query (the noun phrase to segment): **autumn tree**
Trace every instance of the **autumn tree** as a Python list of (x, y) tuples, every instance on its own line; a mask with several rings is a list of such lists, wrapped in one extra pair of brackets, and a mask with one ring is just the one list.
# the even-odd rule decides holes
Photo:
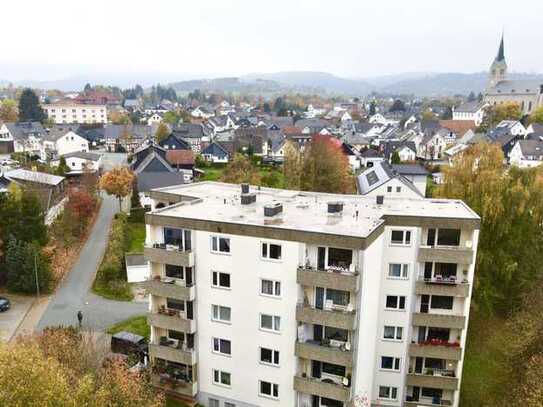
[(285, 178), (287, 188), (297, 190), (301, 189), (301, 178), (303, 167), (303, 158), (301, 153), (294, 143), (291, 140), (286, 141), (283, 149), (284, 151), (284, 157), (283, 170)]
[(159, 143), (165, 139), (169, 136), (171, 132), (170, 129), (166, 123), (161, 122), (158, 126), (155, 133), (155, 139), (156, 143)]
[(334, 193), (349, 193), (354, 192), (354, 183), (347, 157), (343, 152), (341, 142), (334, 138), (322, 135), (318, 135), (313, 137), (312, 141), (306, 146), (303, 156), (303, 161), (300, 182), (301, 190)]
[(480, 127), (480, 130), (487, 131), (491, 129), (504, 120), (520, 120), (523, 116), (519, 104), (514, 102), (507, 102), (502, 104), (487, 106), (485, 110), (483, 121)]
[(65, 209), (71, 212), (76, 230), (76, 235), (80, 235), (88, 222), (96, 206), (96, 202), (93, 196), (88, 191), (81, 189), (79, 190), (74, 188), (69, 191), (68, 200)]
[(13, 100), (7, 99), (0, 103), (0, 122), (15, 122), (18, 120), (18, 116), (17, 103)]
[(110, 111), (112, 112), (108, 112), (109, 120), (112, 124), (122, 125), (126, 125), (131, 124), (130, 117), (128, 114), (117, 111)]
[(119, 210), (122, 211), (122, 202), (123, 198), (129, 195), (134, 181), (134, 174), (126, 167), (118, 167), (107, 172), (99, 178), (99, 188), (107, 192), (107, 194), (115, 196), (119, 202)]
[(20, 96), (18, 109), (19, 113), (19, 122), (42, 122), (45, 120), (46, 116), (43, 110), (40, 105), (38, 97), (32, 89), (25, 88)]
[(107, 345), (90, 334), (71, 328), (47, 328), (42, 333), (27, 337), (20, 338), (15, 343), (0, 345), (0, 365), (4, 368), (0, 369), (0, 405), (17, 407), (36, 406), (74, 407), (78, 406), (95, 407), (107, 406), (112, 407), (127, 407), (131, 406), (150, 407), (162, 407), (164, 403), (164, 395), (155, 392), (145, 372), (131, 371), (126, 362), (118, 358), (108, 358)]
[(534, 278), (541, 274), (539, 254), (543, 249), (543, 168), (531, 169), (521, 169), (513, 167), (506, 172), (503, 167), (503, 153), (499, 145), (480, 143), (463, 152), (453, 165), (444, 167), (444, 183), (437, 188), (435, 196), (462, 200), (481, 217), (480, 236), (478, 246), (474, 300), (479, 308), (488, 312), (504, 314), (517, 307), (524, 289), (531, 284)]
[(230, 183), (248, 183), (254, 185), (259, 185), (261, 180), (257, 169), (249, 157), (239, 153), (235, 153), (233, 161), (229, 162), (220, 180), (220, 181)]
[(529, 119), (530, 123), (541, 124), (543, 125), (543, 107), (540, 107), (534, 111), (530, 116)]
[(176, 125), (179, 121), (180, 117), (174, 112), (173, 111), (169, 111), (163, 114), (163, 121), (171, 125)]

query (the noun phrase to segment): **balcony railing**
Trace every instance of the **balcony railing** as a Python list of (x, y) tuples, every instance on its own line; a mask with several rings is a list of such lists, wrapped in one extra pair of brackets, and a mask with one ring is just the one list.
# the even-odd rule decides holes
[(473, 263), (473, 249), (465, 246), (430, 246), (422, 245), (419, 247), (418, 258), (418, 262), (441, 262), (446, 263), (469, 264)]
[(304, 341), (297, 341), (295, 347), (295, 355), (304, 359), (313, 360), (330, 363), (347, 367), (352, 367), (353, 363), (353, 356), (350, 343), (345, 343), (336, 345), (335, 341), (325, 340), (318, 341), (314, 340), (308, 340)]
[(296, 310), (296, 319), (301, 322), (321, 325), (350, 330), (354, 330), (356, 325), (356, 311), (348, 308), (344, 310), (334, 309), (321, 309), (313, 307), (307, 304), (299, 303)]
[(459, 379), (455, 377), (455, 372), (450, 370), (442, 369), (423, 368), (421, 372), (410, 371), (407, 376), (407, 385), (421, 387), (434, 388), (446, 390), (458, 390)]
[(450, 342), (439, 340), (431, 340), (422, 342), (410, 344), (409, 351), (409, 355), (412, 357), (422, 357), (442, 359), (453, 360), (460, 360), (462, 355), (462, 349), (459, 342)]
[(192, 398), (196, 396), (198, 389), (197, 383), (191, 381), (187, 378), (174, 374), (170, 373), (160, 369), (156, 370), (152, 375), (152, 384), (157, 387), (170, 393), (176, 393), (183, 396), (187, 396)]
[(429, 398), (420, 397), (419, 399), (415, 400), (411, 397), (407, 397), (406, 400), (405, 407), (422, 407), (420, 406), (429, 407), (433, 407), (450, 406), (454, 405), (452, 401), (447, 399), (439, 399), (433, 400)]
[(148, 313), (148, 324), (155, 327), (174, 330), (189, 333), (196, 333), (196, 322), (192, 319), (187, 319), (186, 313), (180, 312), (176, 310), (166, 309), (159, 309), (159, 311), (155, 313)]
[(460, 281), (454, 277), (444, 277), (437, 275), (428, 279), (421, 275), (416, 282), (416, 295), (441, 295), (463, 297), (467, 297), (469, 294), (469, 285), (468, 281), (464, 279)]
[(412, 325), (417, 326), (428, 326), (438, 328), (460, 329), (464, 329), (466, 325), (466, 317), (462, 315), (437, 314), (431, 313), (413, 313)]
[(342, 384), (335, 383), (327, 379), (320, 379), (307, 377), (303, 375), (296, 375), (294, 378), (294, 390), (306, 394), (333, 399), (346, 403), (350, 398), (350, 387)]
[(163, 243), (144, 244), (144, 255), (146, 259), (152, 262), (188, 267), (194, 267), (194, 256), (192, 251), (188, 250), (183, 250), (182, 246), (164, 244)]
[(150, 356), (174, 362), (188, 365), (192, 365), (196, 363), (196, 352), (192, 349), (187, 347), (185, 342), (176, 341), (161, 336), (159, 344), (149, 344), (149, 350)]
[(298, 284), (306, 286), (315, 286), (335, 289), (338, 290), (354, 292), (358, 291), (358, 280), (359, 282), (358, 272), (352, 272), (348, 270), (342, 270), (333, 268), (325, 270), (316, 269), (310, 266), (306, 266), (304, 267), (299, 267), (297, 271), (297, 280)]
[(141, 285), (149, 294), (161, 297), (174, 299), (191, 301), (195, 299), (195, 290), (194, 285), (187, 285), (181, 280), (169, 278), (162, 278), (159, 276), (154, 276), (154, 277), (143, 282)]

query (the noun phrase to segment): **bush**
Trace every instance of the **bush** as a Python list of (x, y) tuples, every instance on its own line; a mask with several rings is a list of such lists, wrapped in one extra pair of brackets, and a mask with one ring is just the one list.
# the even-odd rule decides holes
[(41, 247), (37, 244), (18, 241), (12, 238), (8, 243), (5, 263), (7, 271), (8, 287), (10, 291), (33, 294), (36, 293), (36, 273), (38, 278), (39, 291), (44, 292), (49, 290), (51, 285), (52, 277), (49, 260), (43, 253)]
[(146, 211), (145, 209), (140, 207), (141, 208), (135, 208), (131, 209), (130, 214), (128, 218), (128, 222), (133, 223), (145, 223), (145, 215)]
[(127, 243), (127, 238), (128, 218), (126, 214), (118, 213), (114, 218), (109, 235), (108, 245), (103, 259), (97, 272), (93, 286), (93, 290), (98, 294), (107, 298), (119, 300), (130, 301), (132, 297), (130, 286), (127, 282), (124, 254), (125, 247)]

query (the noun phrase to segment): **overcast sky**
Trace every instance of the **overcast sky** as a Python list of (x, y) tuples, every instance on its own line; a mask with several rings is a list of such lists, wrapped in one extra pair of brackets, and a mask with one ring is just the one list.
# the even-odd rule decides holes
[(543, 0), (337, 0), (152, 0), (84, 0), (15, 0), (1, 2), (0, 78), (46, 80), (93, 73), (129, 74), (158, 73), (179, 75), (179, 78), (297, 70), (324, 71), (347, 77), (365, 77), (410, 72), (473, 72), (487, 70), (496, 52), (502, 29), (506, 32), (506, 55), (511, 70), (526, 72), (543, 72)]

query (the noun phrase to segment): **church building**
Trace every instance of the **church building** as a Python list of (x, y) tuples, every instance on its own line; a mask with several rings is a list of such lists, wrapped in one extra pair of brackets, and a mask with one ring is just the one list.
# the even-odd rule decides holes
[(507, 70), (508, 68), (505, 59), (504, 40), (503, 35), (499, 47), (498, 53), (492, 64), (490, 69), (489, 82), (484, 98), (485, 102), (487, 102), (491, 105), (495, 105), (503, 103), (512, 102), (518, 103), (523, 114), (530, 114), (539, 107), (543, 106), (543, 80), (509, 80)]

